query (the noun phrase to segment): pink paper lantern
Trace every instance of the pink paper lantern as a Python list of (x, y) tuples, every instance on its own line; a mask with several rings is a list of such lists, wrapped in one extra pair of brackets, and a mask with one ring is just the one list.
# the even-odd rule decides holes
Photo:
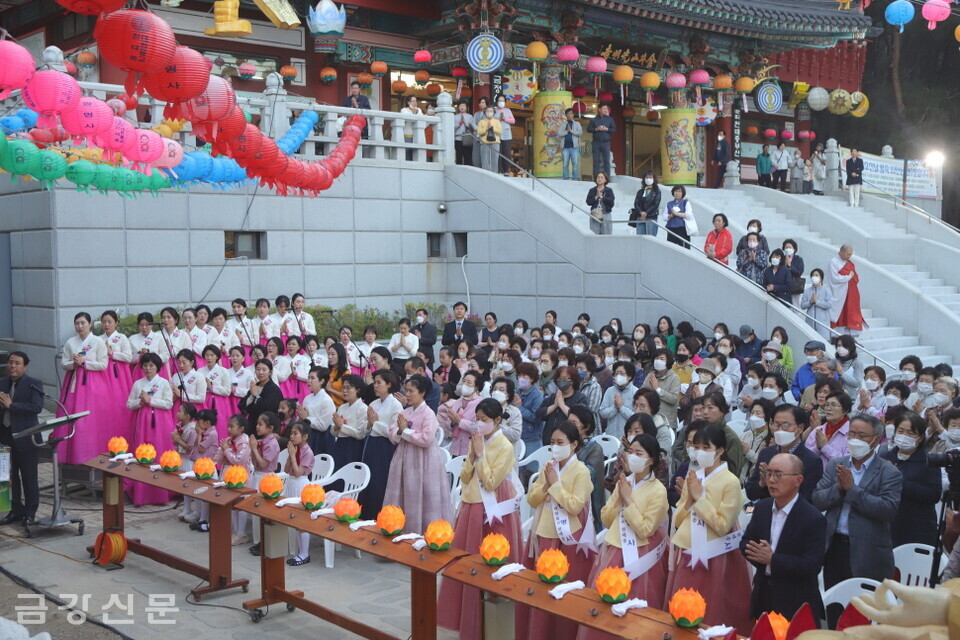
[(666, 85), (669, 89), (678, 90), (686, 87), (687, 79), (682, 73), (670, 73), (666, 79)]
[(777, 133), (775, 129), (770, 128), (763, 130), (763, 137), (767, 139), (772, 139), (776, 137)]
[(239, 74), (242, 79), (252, 79), (256, 74), (256, 66), (251, 62), (244, 62), (239, 65), (238, 70)]
[(419, 50), (414, 53), (414, 62), (422, 67), (427, 65), (431, 63), (432, 59), (432, 55), (430, 51), (425, 49), (423, 50)]
[(598, 56), (593, 56), (588, 58), (585, 65), (585, 69), (588, 73), (597, 75), (605, 73), (607, 70), (607, 60)]
[(120, 151), (124, 148), (128, 140), (135, 135), (136, 130), (131, 123), (124, 119), (115, 116), (110, 130), (104, 135), (98, 136), (94, 142), (103, 149)]
[(21, 89), (34, 72), (36, 63), (28, 50), (12, 40), (0, 40), (0, 59), (3, 63), (0, 67), (0, 100), (5, 100), (12, 90)]
[(97, 98), (84, 96), (80, 98), (78, 105), (75, 109), (61, 116), (61, 121), (67, 133), (77, 138), (88, 138), (92, 136), (107, 134), (112, 129), (114, 113), (110, 106)]
[(696, 69), (691, 72), (689, 80), (691, 85), (704, 87), (709, 86), (712, 82), (709, 72), (704, 69)]
[(794, 135), (792, 131), (789, 130), (785, 130), (781, 132), (781, 138), (784, 140), (792, 140)]
[(156, 160), (163, 154), (165, 147), (162, 136), (152, 130), (140, 129), (135, 129), (132, 135), (126, 139), (121, 151), (126, 158), (133, 162), (149, 168), (152, 164)]
[(228, 82), (219, 76), (210, 75), (206, 89), (201, 94), (182, 103), (181, 107), (184, 117), (192, 122), (208, 122), (215, 123), (229, 115), (236, 105), (236, 95)]
[(172, 168), (178, 166), (182, 161), (184, 152), (180, 143), (175, 140), (168, 138), (163, 138), (163, 150), (160, 156), (153, 162), (153, 166), (157, 168)]
[(563, 45), (558, 48), (555, 54), (555, 59), (559, 62), (565, 64), (575, 63), (579, 58), (579, 52), (576, 46), (567, 44), (569, 45)]
[(127, 107), (125, 103), (121, 100), (117, 98), (112, 98), (106, 101), (106, 105), (111, 109), (114, 115), (118, 117), (122, 117), (127, 111)]
[(810, 135), (810, 131), (806, 130), (802, 130), (797, 133), (797, 135), (798, 139), (805, 140), (809, 139)]
[(936, 29), (937, 23), (947, 19), (950, 15), (950, 4), (945, 0), (927, 0), (922, 9), (922, 17), (928, 21), (928, 30)]
[(83, 92), (75, 79), (64, 73), (51, 70), (35, 72), (27, 81), (23, 88), (22, 95), (25, 105), (39, 114), (37, 124), (41, 127), (54, 127), (58, 124), (56, 120), (58, 115), (75, 110)]

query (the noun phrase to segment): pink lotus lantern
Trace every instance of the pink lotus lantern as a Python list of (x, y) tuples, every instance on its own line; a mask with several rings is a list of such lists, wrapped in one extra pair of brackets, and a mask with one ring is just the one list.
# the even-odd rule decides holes
[(3, 63), (0, 67), (0, 100), (5, 100), (13, 90), (22, 88), (34, 72), (36, 64), (30, 52), (22, 46), (11, 40), (0, 40), (0, 59)]
[(763, 130), (763, 137), (766, 139), (772, 139), (776, 138), (777, 134), (776, 130), (771, 128)]
[(789, 130), (785, 130), (781, 132), (781, 138), (784, 140), (789, 140), (793, 139), (794, 135), (792, 131)]
[(803, 140), (808, 140), (810, 137), (810, 131), (808, 130), (802, 130), (797, 133), (797, 138)]
[(105, 135), (110, 132), (113, 125), (114, 112), (105, 102), (93, 97), (82, 97), (75, 109), (61, 116), (61, 121), (66, 132), (78, 141), (82, 138), (89, 138), (96, 135)]
[(607, 70), (607, 60), (598, 56), (593, 56), (588, 58), (585, 64), (585, 69), (594, 81), (595, 96), (598, 95), (600, 83), (600, 78)]
[(697, 103), (699, 105), (703, 105), (702, 92), (702, 88), (710, 86), (712, 82), (709, 72), (704, 69), (696, 69), (691, 72), (689, 80), (691, 86), (693, 86), (695, 90)]
[(680, 106), (682, 93), (686, 86), (687, 80), (684, 74), (675, 72), (668, 75), (666, 79), (666, 87), (670, 90), (670, 94), (674, 107)]
[(134, 136), (136, 130), (131, 123), (119, 117), (114, 116), (110, 130), (105, 134), (97, 137), (96, 144), (104, 149), (109, 150), (121, 151), (126, 145), (128, 140)]
[(239, 65), (238, 70), (239, 76), (243, 79), (252, 79), (256, 74), (256, 66), (251, 62), (244, 62)]
[(945, 0), (927, 0), (922, 8), (922, 17), (928, 21), (928, 30), (935, 30), (937, 23), (947, 19), (950, 15), (950, 4)]
[(430, 64), (432, 60), (432, 55), (430, 51), (425, 49), (423, 50), (419, 50), (414, 53), (414, 61), (420, 68), (424, 68)]
[(579, 52), (575, 45), (561, 45), (555, 53), (555, 59), (564, 66), (564, 72), (568, 83), (569, 82), (571, 73), (571, 68), (579, 59)]
[(161, 136), (152, 130), (140, 129), (135, 129), (133, 134), (126, 139), (121, 151), (127, 159), (149, 172), (153, 162), (160, 158), (164, 151), (165, 145)]
[(23, 88), (22, 95), (25, 105), (39, 114), (37, 125), (41, 127), (56, 127), (58, 123), (56, 119), (58, 115), (72, 111), (78, 106), (82, 93), (81, 88), (75, 79), (64, 73), (51, 70), (35, 72), (27, 81)]

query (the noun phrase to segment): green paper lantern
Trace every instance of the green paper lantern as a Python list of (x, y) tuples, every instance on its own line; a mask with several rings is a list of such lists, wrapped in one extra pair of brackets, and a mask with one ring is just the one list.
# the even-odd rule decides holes
[(149, 177), (147, 181), (147, 187), (151, 192), (156, 193), (160, 190), (171, 187), (170, 180), (165, 174), (158, 170), (154, 169)]
[(1, 158), (7, 147), (8, 143), (8, 139), (4, 135), (0, 134), (0, 156)]
[(94, 184), (97, 189), (104, 194), (111, 190), (118, 190), (122, 185), (122, 177), (117, 168), (104, 164), (99, 166)]
[(53, 182), (65, 176), (67, 165), (66, 159), (58, 153), (51, 150), (45, 149), (40, 151), (40, 158), (38, 170), (32, 173), (31, 176), (41, 181), (44, 187), (48, 189), (52, 187)]
[(98, 174), (98, 165), (86, 160), (77, 160), (67, 166), (65, 174), (68, 180), (77, 185), (77, 190), (84, 192), (89, 193), (89, 186), (95, 182)]
[(25, 175), (32, 174), (39, 169), (40, 161), (40, 151), (31, 141), (16, 139), (7, 141), (5, 150), (0, 156), (0, 167), (12, 175)]

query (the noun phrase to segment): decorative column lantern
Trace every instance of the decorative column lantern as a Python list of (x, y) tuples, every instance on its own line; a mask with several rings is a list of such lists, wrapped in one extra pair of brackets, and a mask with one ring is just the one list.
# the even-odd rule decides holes
[(316, 7), (308, 7), (308, 26), (314, 38), (314, 47), (315, 53), (324, 53), (329, 54), (335, 52), (339, 41), (344, 35), (346, 16), (343, 6), (338, 8), (332, 0), (320, 0)]

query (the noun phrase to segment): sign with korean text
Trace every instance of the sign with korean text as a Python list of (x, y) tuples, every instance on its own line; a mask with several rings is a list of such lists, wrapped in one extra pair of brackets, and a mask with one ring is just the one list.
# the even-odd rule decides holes
[[(900, 158), (888, 158), (861, 152), (860, 157), (864, 163), (862, 191), (872, 193), (890, 193), (900, 196), (903, 192), (903, 180), (905, 161)], [(928, 168), (922, 160), (906, 160), (906, 197), (937, 199), (942, 197), (937, 188), (937, 177), (935, 168)], [(850, 158), (850, 149), (841, 148), (841, 166), (845, 167), (846, 160)]]

